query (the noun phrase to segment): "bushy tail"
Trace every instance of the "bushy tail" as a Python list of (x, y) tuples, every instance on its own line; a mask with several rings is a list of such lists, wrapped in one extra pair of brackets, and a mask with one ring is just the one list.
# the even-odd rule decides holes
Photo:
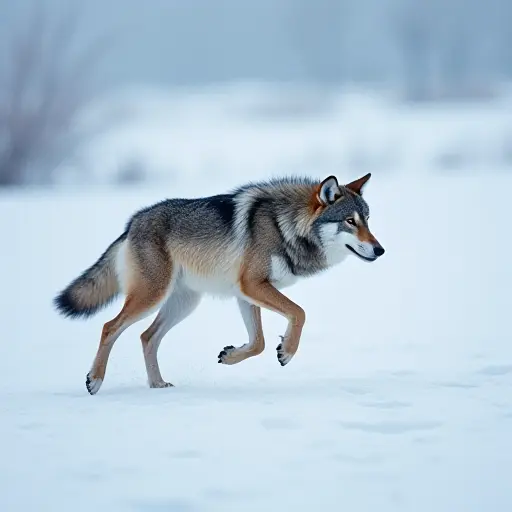
[(65, 289), (56, 296), (53, 301), (56, 308), (61, 314), (67, 317), (76, 318), (82, 317), (86, 318), (93, 315), (113, 301), (120, 291), (115, 266), (116, 255), (120, 244), (127, 238), (127, 231), (111, 244), (96, 262), (68, 285)]

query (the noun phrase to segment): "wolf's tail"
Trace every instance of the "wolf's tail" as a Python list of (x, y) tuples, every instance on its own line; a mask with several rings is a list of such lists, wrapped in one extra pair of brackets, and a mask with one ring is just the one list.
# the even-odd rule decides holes
[(74, 280), (54, 298), (54, 304), (57, 310), (64, 316), (74, 318), (88, 318), (113, 301), (120, 291), (115, 265), (116, 255), (121, 244), (127, 237), (127, 232), (125, 232), (112, 243), (95, 263)]

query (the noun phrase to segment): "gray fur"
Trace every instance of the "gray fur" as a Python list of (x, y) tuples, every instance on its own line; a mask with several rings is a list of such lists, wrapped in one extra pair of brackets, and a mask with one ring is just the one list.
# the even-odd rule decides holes
[(285, 366), (296, 353), (305, 319), (305, 311), (279, 291), (299, 279), (314, 275), (340, 262), (351, 252), (366, 261), (375, 261), (384, 251), (368, 229), (369, 208), (360, 191), (368, 179), (368, 175), (342, 187), (333, 175), (322, 181), (306, 178), (285, 178), (249, 184), (225, 194), (193, 199), (176, 198), (162, 201), (138, 211), (129, 219), (124, 233), (110, 245), (99, 260), (66, 287), (54, 300), (58, 311), (71, 317), (90, 316), (107, 304), (122, 290), (127, 296), (123, 309), (114, 319), (105, 324), (96, 357), (85, 382), (89, 393), (94, 394), (101, 388), (111, 347), (126, 328), (159, 308), (158, 316), (141, 337), (150, 387), (167, 387), (171, 385), (162, 379), (156, 353), (167, 331), (193, 313), (204, 293), (236, 298), (250, 340), (240, 347), (226, 346), (219, 356), (219, 363), (234, 364), (260, 353), (264, 348), (260, 308), (266, 308), (284, 315), (288, 320), (288, 327), (277, 350), (279, 363)]
[(327, 223), (337, 223), (339, 233), (342, 231), (350, 233), (353, 231), (344, 221), (348, 218), (353, 216), (355, 211), (358, 213), (363, 224), (368, 227), (367, 219), (370, 214), (369, 206), (362, 196), (356, 195), (345, 188), (341, 187), (341, 198), (333, 204), (328, 206), (315, 222), (314, 228), (318, 230), (321, 225)]
[[(63, 291), (55, 300), (58, 310), (69, 316), (90, 316), (112, 300), (120, 290), (118, 286), (108, 288), (114, 293), (101, 295), (95, 305), (89, 295), (82, 293), (85, 285), (92, 290), (102, 282), (98, 278), (101, 272), (113, 279), (113, 253), (125, 239), (129, 242), (132, 256), (150, 281), (158, 280), (158, 265), (171, 263), (169, 252), (178, 249), (186, 257), (195, 258), (199, 266), (215, 270), (230, 263), (229, 258), (242, 257), (247, 247), (251, 244), (260, 255), (265, 271), (263, 278), (271, 279), (271, 256), (282, 258), (293, 277), (308, 277), (327, 269), (329, 265), (321, 233), (322, 225), (335, 222), (339, 231), (351, 232), (344, 220), (357, 211), (365, 224), (370, 209), (362, 197), (341, 186), (336, 197), (329, 190), (330, 202), (315, 219), (308, 210), (308, 203), (311, 199), (312, 190), (320, 185), (321, 181), (308, 178), (289, 177), (244, 185), (227, 194), (193, 199), (167, 199), (136, 212), (127, 223), (126, 232), (114, 242), (101, 258)], [(85, 295), (88, 299), (86, 304), (77, 298)]]
[(111, 303), (119, 293), (119, 287), (115, 273), (115, 256), (119, 247), (127, 237), (127, 232), (124, 232), (108, 247), (96, 262), (84, 271), (54, 298), (54, 304), (58, 311), (65, 316), (73, 318), (86, 318), (95, 314), (102, 308)]

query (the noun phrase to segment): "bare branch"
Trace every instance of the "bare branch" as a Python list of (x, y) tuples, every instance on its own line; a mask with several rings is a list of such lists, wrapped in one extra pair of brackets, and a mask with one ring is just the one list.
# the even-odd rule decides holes
[(57, 161), (62, 157), (56, 155), (56, 148), (66, 135), (75, 117), (85, 101), (88, 83), (84, 78), (92, 75), (93, 68), (106, 48), (107, 39), (96, 42), (80, 54), (74, 56), (73, 37), (78, 29), (79, 11), (71, 6), (52, 29), (40, 2), (36, 1), (26, 27), (13, 36), (12, 48), (8, 78), (0, 93), (0, 185), (23, 182), (27, 167), (50, 156)]

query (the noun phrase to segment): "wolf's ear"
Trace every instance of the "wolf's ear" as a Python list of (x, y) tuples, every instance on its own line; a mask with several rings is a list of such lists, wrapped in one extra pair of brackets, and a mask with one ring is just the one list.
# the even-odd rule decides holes
[(330, 176), (322, 181), (318, 193), (318, 198), (323, 205), (328, 205), (333, 203), (341, 196), (341, 192), (336, 176)]
[(359, 195), (362, 195), (362, 191), (365, 184), (367, 183), (371, 176), (371, 173), (369, 173), (364, 176), (344, 186)]

